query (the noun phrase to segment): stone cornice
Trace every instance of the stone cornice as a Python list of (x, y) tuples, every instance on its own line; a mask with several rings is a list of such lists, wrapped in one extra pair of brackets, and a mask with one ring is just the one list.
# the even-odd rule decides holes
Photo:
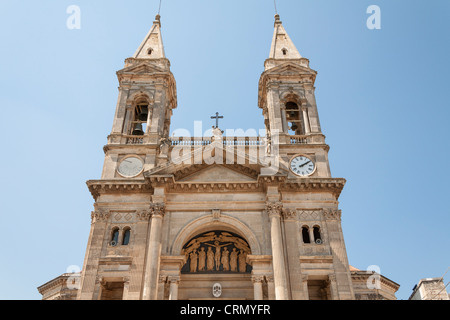
[(108, 180), (93, 180), (87, 181), (87, 185), (93, 197), (96, 201), (100, 194), (129, 193), (152, 193), (154, 188), (159, 187), (164, 187), (169, 192), (263, 192), (268, 185), (274, 185), (279, 186), (280, 191), (291, 192), (330, 192), (338, 199), (347, 180), (340, 178), (309, 178), (292, 180), (288, 180), (286, 176), (258, 176), (258, 181), (240, 182), (242, 181), (218, 182), (176, 182), (173, 175), (154, 175), (146, 176), (145, 180), (116, 179)]
[(151, 185), (144, 180), (134, 180), (116, 179), (111, 180), (91, 180), (86, 182), (87, 185), (94, 199), (96, 200), (100, 194), (128, 193), (149, 193), (153, 190)]
[(358, 281), (367, 281), (369, 277), (376, 275), (380, 276), (380, 279), (381, 283), (395, 290), (396, 291), (399, 289), (400, 285), (393, 281), (380, 274), (374, 273), (370, 271), (351, 271), (350, 273), (353, 281), (357, 280)]
[(295, 191), (300, 192), (309, 191), (307, 192), (316, 191), (327, 191), (332, 192), (336, 199), (338, 199), (345, 185), (346, 180), (342, 178), (306, 178), (304, 179), (290, 180), (280, 185), (280, 191)]
[(77, 277), (77, 278), (81, 277), (81, 273), (66, 273), (59, 276), (52, 280), (51, 280), (37, 288), (40, 294), (43, 294), (48, 291), (57, 287), (62, 286), (66, 284), (68, 279), (71, 278)]

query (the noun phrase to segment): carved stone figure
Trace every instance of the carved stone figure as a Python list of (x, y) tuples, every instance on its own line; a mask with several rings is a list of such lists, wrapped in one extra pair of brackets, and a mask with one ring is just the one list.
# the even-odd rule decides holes
[(198, 255), (199, 256), (198, 263), (198, 271), (205, 271), (205, 263), (206, 253), (203, 247), (202, 247)]
[(243, 272), (242, 273), (246, 272), (247, 263), (246, 262), (247, 254), (242, 250), (240, 250), (240, 253), (238, 258), (239, 264), (239, 272)]
[(186, 273), (199, 272), (247, 272), (247, 268), (246, 259), (247, 255), (251, 253), (248, 243), (240, 237), (228, 232), (222, 232), (215, 231), (202, 234), (190, 240), (182, 250), (185, 255), (187, 260), (186, 266), (182, 268), (182, 272)]
[(237, 263), (238, 257), (238, 253), (234, 247), (230, 255), (230, 267), (232, 272), (237, 272), (238, 270), (237, 271), (238, 261)]
[(229, 252), (227, 248), (225, 247), (223, 252), (222, 255), (221, 262), (223, 266), (223, 271), (228, 271), (230, 270), (229, 259)]
[(190, 270), (191, 272), (195, 272), (197, 271), (198, 255), (196, 252), (196, 250), (194, 250), (190, 255)]
[(213, 252), (211, 247), (209, 247), (207, 253), (207, 271), (212, 271), (214, 268), (214, 252)]

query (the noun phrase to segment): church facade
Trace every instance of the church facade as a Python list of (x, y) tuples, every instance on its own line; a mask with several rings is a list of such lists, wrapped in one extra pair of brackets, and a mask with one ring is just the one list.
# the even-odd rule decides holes
[(341, 212), (338, 199), (347, 180), (331, 176), (327, 145), (320, 125), (314, 86), (317, 73), (309, 67), (309, 60), (301, 56), (276, 14), (271, 49), (259, 82), (258, 103), (263, 114), (266, 137), (227, 137), (217, 124), (213, 129), (211, 137), (170, 137), (171, 118), (177, 106), (176, 82), (165, 54), (162, 39), (160, 18), (158, 14), (150, 31), (134, 55), (126, 60), (124, 68), (117, 72), (120, 87), (112, 131), (104, 148), (105, 158), (101, 179), (88, 181), (87, 185), (95, 201), (85, 259), (81, 273), (76, 276), (67, 274), (38, 287), (44, 299), (118, 300), (187, 300), (192, 299), (323, 300), (394, 299), (399, 285), (379, 274), (376, 287), (370, 287), (372, 273), (359, 270), (349, 265), (341, 224)]

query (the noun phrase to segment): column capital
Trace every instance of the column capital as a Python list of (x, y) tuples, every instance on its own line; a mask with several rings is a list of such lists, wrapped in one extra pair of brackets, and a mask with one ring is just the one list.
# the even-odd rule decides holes
[(166, 275), (159, 275), (159, 280), (158, 278), (159, 283), (166, 283), (167, 279), (168, 281), (168, 276)]
[(268, 213), (270, 218), (271, 217), (281, 217), (282, 209), (283, 205), (282, 202), (278, 201), (279, 202), (273, 202), (267, 201), (265, 207), (266, 205), (266, 210)]
[(152, 203), (150, 206), (150, 211), (152, 215), (152, 217), (164, 217), (165, 213), (165, 203)]
[(167, 281), (168, 282), (171, 284), (177, 284), (177, 285), (179, 284), (181, 280), (180, 276), (168, 276)]
[(264, 280), (264, 276), (262, 275), (254, 275), (253, 277), (252, 275), (252, 279), (251, 277), (253, 283), (262, 283)]

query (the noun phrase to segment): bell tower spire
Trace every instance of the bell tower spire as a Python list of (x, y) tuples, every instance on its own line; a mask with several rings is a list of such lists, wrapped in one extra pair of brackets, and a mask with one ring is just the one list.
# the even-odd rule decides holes
[(159, 14), (155, 16), (155, 20), (152, 27), (143, 41), (133, 56), (133, 58), (138, 59), (159, 59), (166, 58), (165, 55), (162, 36), (161, 31), (161, 27), (160, 16)]
[(302, 57), (291, 39), (287, 33), (278, 14), (275, 15), (274, 32), (270, 52), (269, 59), (286, 60), (295, 59), (301, 59)]

